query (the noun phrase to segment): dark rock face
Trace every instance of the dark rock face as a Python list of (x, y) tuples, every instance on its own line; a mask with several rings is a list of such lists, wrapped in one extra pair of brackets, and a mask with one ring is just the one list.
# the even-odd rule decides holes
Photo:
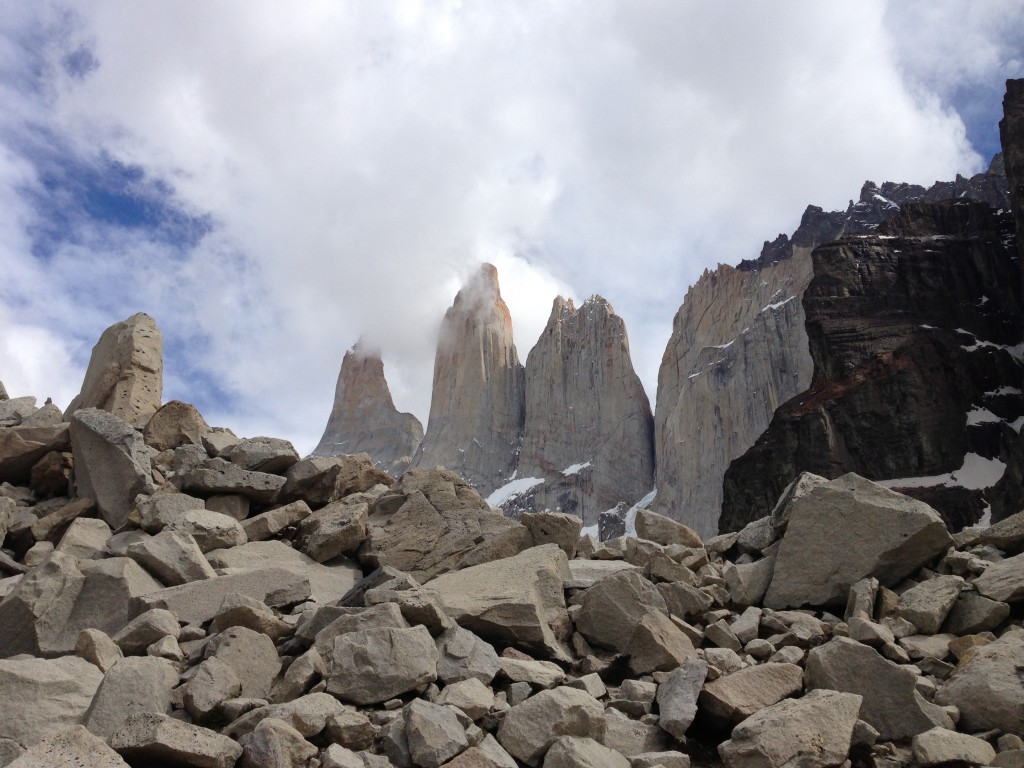
[[(1005, 278), (1017, 272), (1015, 239), (1009, 215), (981, 202), (907, 203), (873, 233), (848, 237), (813, 251), (813, 278), (802, 299), (814, 375), (810, 388), (780, 407), (763, 437), (726, 472), (720, 530), (734, 530), (769, 512), (784, 487), (802, 470), (833, 478), (850, 470), (939, 504), (948, 525), (956, 529), (978, 518), (978, 495), (995, 483), (1017, 434), (1008, 424), (1021, 415), (1020, 396), (1007, 403), (1002, 395), (1020, 386), (1021, 295), (1019, 282)], [(957, 486), (974, 492), (973, 496), (937, 490), (937, 486)], [(958, 496), (961, 503), (944, 505)]]
[(576, 310), (571, 301), (556, 297), (548, 323), (526, 361), (525, 424), (517, 476), (541, 478), (544, 482), (510, 501), (514, 511), (555, 509), (582, 517), (585, 525), (596, 523), (600, 514), (622, 501), (633, 503), (649, 492), (654, 486), (653, 418), (647, 396), (631, 364), (625, 324), (604, 299), (595, 295)]
[(332, 456), (368, 453), (376, 465), (396, 477), (408, 466), (423, 436), (423, 426), (413, 414), (397, 412), (384, 374), (383, 363), (378, 352), (366, 349), (358, 342), (344, 357), (338, 379), (334, 404), (324, 435), (312, 454), (318, 456)]
[(435, 360), (431, 406), (426, 434), (412, 462), (413, 467), (446, 467), (465, 477), (485, 496), (502, 484), (514, 473), (524, 422), (524, 367), (520, 364), (513, 340), (511, 316), (500, 294), (496, 268), (485, 263), (479, 271), (457, 295), (442, 324)]

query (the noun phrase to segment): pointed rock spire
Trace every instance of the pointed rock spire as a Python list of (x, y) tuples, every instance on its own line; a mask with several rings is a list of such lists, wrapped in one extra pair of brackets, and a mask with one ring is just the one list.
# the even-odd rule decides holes
[(484, 496), (504, 483), (515, 469), (524, 419), (524, 370), (519, 361), (513, 338), (511, 317), (499, 289), (497, 270), (491, 264), (484, 264), (459, 292), (442, 323), (435, 360), (431, 406), (426, 434), (413, 462), (413, 466), (445, 466), (471, 481)]
[(546, 327), (528, 357), (526, 385), (526, 420), (517, 476), (544, 478), (544, 485), (535, 487), (528, 505), (537, 510), (555, 509), (581, 516), (586, 524), (596, 523), (600, 513), (623, 501), (633, 504), (654, 488), (653, 418), (647, 396), (632, 366), (624, 322), (604, 298), (594, 295), (577, 310), (572, 301), (557, 296)]
[(317, 456), (332, 456), (365, 452), (369, 454), (377, 466), (396, 476), (407, 468), (423, 436), (422, 424), (413, 414), (400, 412), (396, 409), (384, 374), (383, 363), (378, 350), (368, 348), (362, 339), (344, 355), (338, 379), (334, 403), (323, 437), (312, 453)]

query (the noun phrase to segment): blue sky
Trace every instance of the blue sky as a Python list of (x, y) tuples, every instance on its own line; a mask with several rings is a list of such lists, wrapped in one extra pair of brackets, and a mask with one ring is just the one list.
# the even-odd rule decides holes
[(704, 269), (758, 255), (762, 241), (793, 229), (807, 203), (843, 208), (865, 179), (928, 183), (985, 168), (996, 148), (1004, 79), (1024, 76), (1024, 5), (1020, 0), (796, 3), (729, 6), (663, 0), (511, 3), (496, 7), (447, 1), (269, 3), (240, 1), (186, 6), (171, 2), (16, 2), (0, 18), (0, 369), (11, 395), (33, 394), (66, 405), (80, 385), (90, 348), (105, 327), (140, 310), (155, 316), (165, 336), (165, 397), (194, 401), (210, 421), (244, 434), (286, 436), (307, 452), (324, 429), (341, 356), (362, 334), (381, 347), (397, 405), (426, 418), (436, 329), (459, 284), (481, 260), (496, 263), (524, 361), (556, 296), (604, 295), (626, 320), (636, 367), (653, 398), (658, 363), (684, 292)]

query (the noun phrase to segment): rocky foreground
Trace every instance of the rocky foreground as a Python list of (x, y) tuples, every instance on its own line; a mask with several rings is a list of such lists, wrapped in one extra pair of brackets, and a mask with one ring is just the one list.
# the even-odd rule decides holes
[(140, 314), (107, 330), (94, 352), (81, 396), (68, 413), (0, 393), (0, 574), (0, 671), (0, 766), (136, 766), (397, 768), (650, 768), (792, 766), (1024, 765), (1024, 626), (1024, 511), (986, 529), (951, 534), (929, 506), (851, 474), (832, 480), (801, 474), (767, 517), (703, 542), (690, 528), (644, 509), (635, 513), (636, 538), (582, 539), (580, 518), (560, 513), (525, 513), (518, 522), (495, 511), (460, 477), (442, 468), (409, 470), (397, 482), (363, 455), (301, 459), (288, 442), (213, 429), (190, 404), (161, 402), (160, 336), (152, 319)]

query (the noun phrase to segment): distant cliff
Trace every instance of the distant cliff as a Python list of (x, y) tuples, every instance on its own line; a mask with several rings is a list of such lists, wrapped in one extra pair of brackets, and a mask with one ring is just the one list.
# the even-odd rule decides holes
[(345, 354), (338, 379), (333, 407), (323, 436), (312, 454), (319, 456), (331, 456), (367, 452), (377, 466), (396, 476), (407, 468), (423, 436), (423, 426), (413, 414), (399, 412), (395, 407), (384, 373), (383, 364), (378, 351), (367, 349), (361, 341)]

